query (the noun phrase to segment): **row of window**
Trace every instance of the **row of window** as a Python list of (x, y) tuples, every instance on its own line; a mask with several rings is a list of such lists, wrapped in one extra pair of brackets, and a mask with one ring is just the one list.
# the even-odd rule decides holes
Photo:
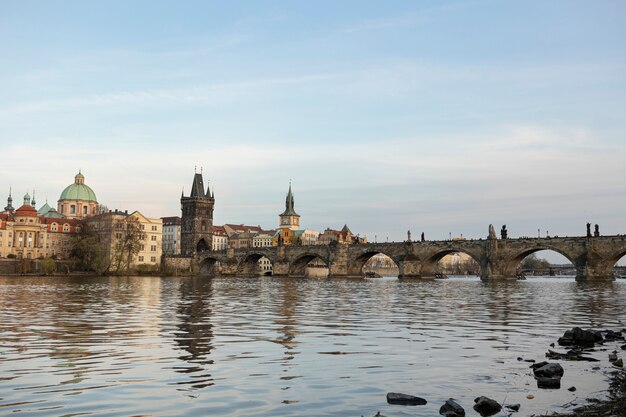
[[(139, 262), (144, 262), (144, 256), (139, 256), (138, 259)], [(151, 256), (150, 261), (152, 262), (156, 262), (156, 258), (155, 256)]]

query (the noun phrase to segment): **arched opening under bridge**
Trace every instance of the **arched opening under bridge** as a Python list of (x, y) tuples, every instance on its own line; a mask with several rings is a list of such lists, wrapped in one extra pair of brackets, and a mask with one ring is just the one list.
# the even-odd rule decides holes
[(362, 276), (370, 278), (375, 278), (387, 276), (392, 276), (396, 277), (400, 274), (400, 270), (399, 266), (395, 260), (389, 256), (381, 252), (375, 251), (370, 251), (362, 254), (354, 260), (353, 264), (350, 269), (351, 275)]
[(237, 270), (237, 275), (246, 277), (257, 276), (271, 276), (273, 272), (273, 265), (271, 260), (261, 253), (253, 253), (246, 256), (239, 264)]
[(329, 266), (326, 260), (315, 254), (306, 254), (297, 258), (290, 264), (289, 273), (290, 276), (308, 277), (315, 278), (327, 278), (329, 275)]
[(464, 252), (455, 251), (446, 254), (437, 262), (436, 273), (441, 274), (441, 276), (461, 276), (477, 278), (480, 276), (480, 263), (470, 255)]
[(220, 271), (220, 263), (217, 259), (213, 258), (205, 258), (200, 265), (200, 275), (205, 276), (214, 276), (219, 275)]
[(446, 278), (453, 275), (469, 276), (478, 279), (481, 274), (481, 267), (480, 259), (474, 254), (460, 250), (447, 249), (434, 253), (422, 261), (421, 278)]
[(559, 251), (545, 248), (534, 248), (521, 253), (513, 259), (507, 270), (507, 275), (511, 276), (515, 276), (519, 279), (523, 279), (527, 277), (565, 277), (574, 278), (577, 274), (574, 262), (565, 255)]
[(614, 259), (617, 258), (613, 266), (613, 274), (616, 279), (626, 279), (626, 249), (624, 252), (620, 252), (616, 255)]

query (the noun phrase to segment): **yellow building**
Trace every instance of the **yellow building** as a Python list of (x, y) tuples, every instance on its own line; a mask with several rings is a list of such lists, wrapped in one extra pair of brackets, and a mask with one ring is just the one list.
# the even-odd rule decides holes
[(109, 263), (109, 270), (115, 272), (144, 265), (156, 267), (160, 265), (162, 250), (162, 218), (148, 218), (138, 211), (131, 213), (116, 210), (89, 217), (83, 221), (90, 232), (99, 236), (102, 247), (104, 257)]
[(69, 257), (71, 251), (72, 237), (81, 229), (78, 219), (66, 219), (61, 217), (51, 218), (38, 214), (29, 195), (27, 193), (24, 197), (24, 204), (15, 211), (8, 205), (9, 209), (0, 215), (0, 257), (7, 257), (11, 256), (21, 259), (34, 259), (46, 257), (53, 257), (59, 259), (65, 259)]

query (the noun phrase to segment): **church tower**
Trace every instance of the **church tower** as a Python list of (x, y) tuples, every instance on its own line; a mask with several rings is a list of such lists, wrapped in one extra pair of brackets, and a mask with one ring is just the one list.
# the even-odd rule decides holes
[(284, 212), (279, 215), (281, 229), (287, 228), (291, 230), (298, 230), (300, 225), (300, 215), (297, 214), (294, 209), (294, 199), (293, 194), (291, 188), (291, 183), (290, 181), (289, 190), (286, 199), (286, 207)]
[(208, 187), (205, 192), (202, 173), (196, 173), (194, 177), (191, 192), (188, 197), (184, 197), (184, 191), (181, 197), (181, 208), (182, 212), (181, 221), (181, 254), (184, 256), (192, 256), (200, 252), (207, 251), (212, 249), (212, 234), (214, 203), (214, 196)]
[(7, 205), (4, 209), (6, 213), (12, 214), (14, 211), (15, 210), (13, 206), (12, 207), (13, 200), (11, 194), (11, 189), (10, 187), (9, 195), (7, 199)]

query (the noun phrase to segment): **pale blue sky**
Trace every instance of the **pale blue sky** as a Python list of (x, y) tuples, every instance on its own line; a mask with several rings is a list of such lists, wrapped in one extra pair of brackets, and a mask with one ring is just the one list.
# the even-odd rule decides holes
[(2, 140), (1, 191), (3, 202), (11, 185), (16, 199), (35, 187), (38, 202), (54, 201), (80, 168), (101, 202), (112, 208), (139, 210), (150, 216), (180, 215), (180, 188), (190, 189), (195, 166), (202, 166), (216, 193), (215, 223), (234, 222), (276, 227), (290, 178), (303, 226), (319, 230), (348, 223), (354, 232), (380, 240), (405, 240), (407, 228), (436, 240), (450, 236), (485, 237), (488, 224), (506, 224), (512, 236), (544, 234), (584, 235), (586, 222), (599, 223), (604, 234), (626, 233), (626, 24), (625, 1), (317, 1), (313, 2), (105, 1), (0, 1), (0, 136)]

